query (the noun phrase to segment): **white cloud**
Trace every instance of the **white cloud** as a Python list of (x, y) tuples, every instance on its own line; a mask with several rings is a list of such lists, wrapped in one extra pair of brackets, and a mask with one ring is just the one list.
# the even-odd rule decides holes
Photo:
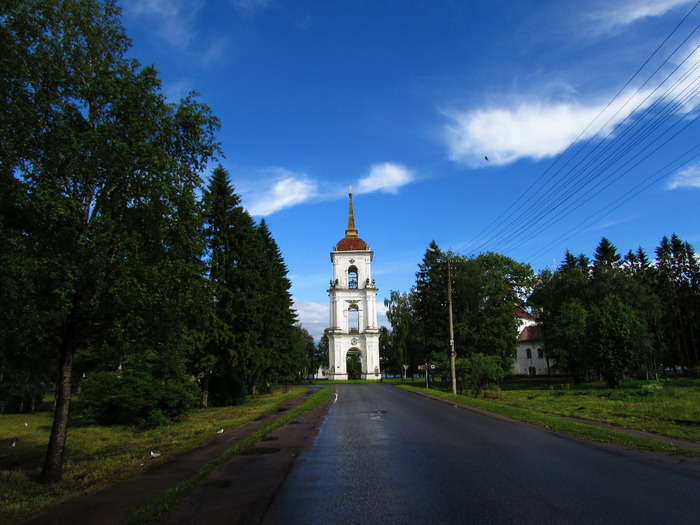
[[(255, 171), (242, 179), (237, 177), (237, 190), (243, 197), (243, 204), (252, 216), (267, 216), (283, 209), (305, 203), (336, 200), (347, 196), (347, 190), (324, 181), (315, 179), (302, 172), (294, 172), (277, 167)], [(376, 192), (397, 193), (399, 188), (414, 180), (414, 173), (400, 164), (384, 163), (372, 165), (368, 175), (359, 180), (357, 187), (353, 186), (353, 192), (357, 194)]]
[[(269, 168), (257, 171), (255, 182), (250, 179), (241, 181), (237, 184), (239, 192), (243, 195), (243, 202), (252, 216), (267, 216), (286, 208), (313, 201), (334, 200), (346, 195), (346, 191), (314, 179), (303, 173), (297, 173), (281, 168)], [(396, 194), (400, 187), (412, 181), (414, 177), (413, 172), (398, 164), (384, 163), (372, 165), (370, 173), (359, 181), (357, 188), (353, 187), (353, 191), (358, 194), (379, 191)]]
[(297, 312), (298, 319), (306, 330), (313, 336), (317, 345), (325, 328), (328, 327), (329, 315), (329, 304), (307, 301), (298, 300), (293, 298), (294, 303), (293, 307)]
[(381, 191), (389, 193), (397, 193), (399, 188), (411, 182), (414, 178), (414, 173), (402, 165), (390, 163), (372, 164), (370, 174), (360, 180), (356, 193), (369, 193), (377, 191)]
[[(293, 307), (296, 311), (298, 320), (302, 325), (314, 338), (316, 345), (322, 336), (325, 328), (328, 328), (329, 316), (329, 304), (316, 302), (298, 300), (293, 297)], [(387, 310), (382, 301), (378, 301), (376, 305), (379, 326), (385, 326), (391, 331), (391, 326), (386, 316)]]
[(600, 132), (605, 136), (637, 108), (642, 109), (650, 105), (653, 101), (648, 90), (632, 94), (624, 94), (605, 109), (605, 103), (593, 102), (582, 104), (571, 102), (552, 103), (535, 99), (521, 103), (514, 107), (499, 107), (456, 112), (444, 112), (451, 122), (444, 127), (445, 139), (448, 146), (450, 159), (473, 167), (483, 167), (508, 164), (524, 158), (540, 159), (557, 155), (576, 140), (585, 140)]
[(682, 170), (673, 176), (667, 185), (667, 189), (672, 190), (689, 187), (694, 188), (700, 188), (700, 165), (695, 165)]
[(264, 183), (264, 188), (259, 187), (245, 192), (245, 200), (249, 213), (254, 216), (266, 216), (274, 213), (282, 209), (291, 207), (316, 197), (318, 193), (318, 184), (303, 173), (296, 173), (280, 168), (274, 168), (267, 171), (274, 175)]
[[(599, 31), (604, 31), (609, 30), (617, 26), (626, 26), (644, 18), (662, 16), (673, 9), (681, 6), (695, 3), (696, 0), (628, 0), (619, 4), (609, 7), (588, 16), (596, 25)], [(610, 6), (610, 3), (606, 1), (606, 6)]]

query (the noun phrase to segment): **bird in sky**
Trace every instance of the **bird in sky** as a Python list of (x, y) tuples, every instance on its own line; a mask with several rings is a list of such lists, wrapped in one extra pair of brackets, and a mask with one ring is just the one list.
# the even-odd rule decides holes
[(488, 161), (489, 161), (489, 160), (488, 156), (484, 156), (485, 160)]
[(152, 450), (150, 453), (150, 455), (152, 458), (156, 458), (162, 455), (158, 453), (154, 453)]

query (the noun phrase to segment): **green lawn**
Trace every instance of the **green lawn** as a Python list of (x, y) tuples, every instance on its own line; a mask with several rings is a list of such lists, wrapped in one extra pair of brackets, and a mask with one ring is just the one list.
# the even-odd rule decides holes
[(507, 383), (494, 400), (502, 404), (515, 404), (528, 409), (585, 420), (605, 422), (616, 426), (638, 430), (678, 439), (700, 443), (700, 380), (680, 378), (667, 381), (630, 381), (613, 390), (607, 388), (604, 383), (590, 383), (578, 386), (563, 384), (554, 385), (555, 390), (527, 389), (521, 386), (511, 389)]
[[(97, 426), (76, 418), (69, 428), (62, 481), (52, 485), (40, 485), (35, 482), (42, 466), (52, 422), (51, 418), (47, 413), (0, 415), (0, 524), (20, 521), (60, 502), (96, 491), (123, 479), (137, 476), (147, 468), (206, 442), (215, 437), (219, 429), (231, 430), (273, 409), (283, 401), (305, 391), (303, 387), (278, 388), (273, 394), (255, 396), (241, 406), (195, 410), (179, 421), (165, 426), (146, 429), (124, 426)], [(157, 460), (150, 457), (150, 450), (162, 454)]]

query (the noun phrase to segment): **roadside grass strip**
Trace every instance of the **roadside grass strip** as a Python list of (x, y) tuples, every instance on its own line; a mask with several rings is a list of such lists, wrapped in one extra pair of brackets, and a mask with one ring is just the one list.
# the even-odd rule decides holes
[(203, 482), (213, 471), (226, 462), (250, 448), (256, 443), (273, 431), (285, 425), (294, 419), (324, 403), (335, 391), (331, 388), (323, 388), (311, 396), (299, 406), (284, 413), (245, 439), (226, 450), (222, 455), (203, 466), (194, 476), (174, 486), (148, 501), (127, 518), (120, 523), (124, 525), (156, 524), (164, 522), (172, 511), (186, 498), (188, 494)]
[(508, 406), (493, 401), (448, 393), (436, 390), (427, 391), (423, 388), (409, 385), (398, 385), (398, 387), (421, 394), (435, 397), (451, 402), (469, 406), (559, 432), (575, 436), (588, 441), (614, 444), (633, 449), (667, 453), (689, 457), (700, 457), (700, 452), (695, 451), (671, 444), (593, 425), (571, 421), (560, 417), (540, 413), (524, 408)]
[[(273, 393), (251, 397), (242, 405), (194, 410), (177, 420), (158, 427), (140, 427), (124, 425), (101, 426), (77, 416), (72, 419), (69, 427), (62, 481), (46, 486), (35, 482), (43, 463), (52, 422), (51, 414), (40, 412), (33, 414), (0, 414), (0, 524), (13, 523), (24, 520), (62, 502), (90, 494), (128, 478), (139, 476), (149, 467), (204, 444), (213, 438), (221, 428), (232, 430), (276, 408), (282, 402), (304, 392), (307, 388), (295, 386), (287, 389), (275, 388)], [(150, 450), (160, 454), (156, 459), (150, 457)]]

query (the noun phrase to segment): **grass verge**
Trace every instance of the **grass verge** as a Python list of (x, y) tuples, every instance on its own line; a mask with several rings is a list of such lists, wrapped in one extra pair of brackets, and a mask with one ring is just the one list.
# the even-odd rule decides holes
[[(289, 387), (285, 393), (281, 387), (270, 394), (259, 395), (238, 406), (192, 410), (187, 416), (163, 426), (144, 428), (117, 425), (99, 426), (79, 418), (73, 418), (69, 426), (62, 481), (49, 485), (41, 485), (35, 482), (41, 469), (52, 424), (52, 416), (46, 413), (0, 415), (0, 523), (7, 524), (22, 521), (62, 502), (90, 494), (122, 480), (138, 476), (151, 466), (169, 459), (183, 452), (202, 445), (214, 437), (219, 429), (232, 430), (276, 408), (280, 403), (305, 391), (305, 387)], [(150, 457), (151, 450), (163, 455), (156, 459)]]
[(634, 449), (658, 452), (663, 452), (690, 457), (700, 457), (698, 452), (666, 443), (592, 425), (571, 421), (552, 415), (535, 412), (525, 408), (508, 406), (494, 401), (453, 394), (435, 390), (426, 391), (422, 388), (405, 385), (400, 385), (399, 387), (440, 398), (452, 402), (470, 406), (510, 418), (571, 435), (589, 441), (614, 444)]
[(184, 499), (190, 492), (204, 481), (215, 469), (243, 451), (252, 446), (272, 431), (285, 425), (300, 415), (321, 405), (334, 393), (334, 389), (324, 388), (311, 396), (299, 406), (281, 415), (250, 436), (230, 448), (216, 459), (203, 466), (194, 476), (165, 491), (149, 501), (138, 509), (121, 524), (126, 525), (157, 524), (163, 522), (168, 516)]

